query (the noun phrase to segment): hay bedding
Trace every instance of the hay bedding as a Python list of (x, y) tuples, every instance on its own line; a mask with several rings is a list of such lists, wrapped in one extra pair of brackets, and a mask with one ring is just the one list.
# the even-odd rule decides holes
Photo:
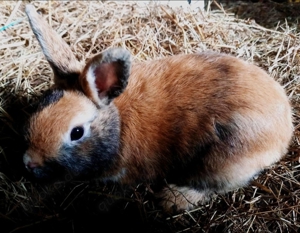
[(282, 22), (275, 28), (267, 29), (257, 24), (252, 20), (238, 20), (221, 9), (217, 12), (204, 12), (197, 9), (190, 11), (160, 7), (154, 2), (142, 8), (133, 2), (86, 2), (82, 1), (60, 2), (33, 2), (52, 26), (70, 45), (79, 60), (84, 60), (109, 47), (121, 46), (128, 49), (133, 55), (135, 60), (145, 60), (169, 56), (173, 54), (198, 52), (210, 49), (235, 55), (258, 65), (263, 68), (274, 78), (284, 85), (294, 107), (295, 136), (287, 157), (264, 172), (249, 186), (224, 195), (219, 195), (211, 202), (192, 211), (172, 216), (163, 215), (154, 201), (149, 188), (142, 184), (133, 191), (123, 190), (119, 187), (101, 185), (94, 181), (84, 181), (72, 180), (67, 177), (65, 182), (43, 185), (32, 183), (25, 177), (21, 159), (24, 149), (21, 130), (24, 120), (30, 112), (32, 104), (38, 96), (52, 84), (51, 71), (30, 28), (24, 13), (25, 1), (0, 1), (0, 27), (12, 23), (11, 27), (0, 32), (0, 153), (0, 232), (52, 232), (56, 230), (62, 230), (66, 232), (100, 231), (121, 229), (129, 232), (296, 232), (300, 226), (299, 139), (299, 120), (300, 35), (295, 26)]

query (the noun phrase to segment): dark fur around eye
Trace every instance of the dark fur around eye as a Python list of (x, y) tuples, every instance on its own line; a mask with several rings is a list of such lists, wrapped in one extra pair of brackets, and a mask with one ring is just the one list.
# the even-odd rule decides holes
[(42, 111), (45, 108), (52, 104), (54, 104), (60, 100), (64, 95), (64, 91), (59, 89), (52, 89), (45, 91), (33, 104), (32, 102), (31, 109), (31, 113), (34, 113)]

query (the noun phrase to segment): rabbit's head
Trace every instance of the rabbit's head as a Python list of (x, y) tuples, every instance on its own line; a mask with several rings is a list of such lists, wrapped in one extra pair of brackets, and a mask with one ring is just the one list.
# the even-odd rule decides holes
[(23, 157), (26, 168), (37, 178), (46, 178), (55, 176), (66, 170), (74, 174), (97, 173), (105, 173), (115, 163), (119, 145), (120, 127), (118, 111), (112, 100), (123, 92), (127, 85), (131, 64), (129, 51), (122, 49), (109, 49), (91, 59), (83, 66), (77, 60), (69, 47), (56, 32), (52, 30), (42, 17), (38, 14), (33, 6), (27, 5), (26, 11), (31, 27), (40, 44), (45, 55), (54, 72), (54, 86), (42, 96), (35, 111), (29, 120), (25, 130), (25, 138), (28, 144), (28, 148)]

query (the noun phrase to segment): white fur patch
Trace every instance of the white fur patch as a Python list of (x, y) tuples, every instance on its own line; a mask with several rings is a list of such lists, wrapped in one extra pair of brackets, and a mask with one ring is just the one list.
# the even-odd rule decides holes
[(25, 153), (23, 157), (23, 161), (25, 165), (26, 169), (28, 169), (28, 165), (31, 161), (32, 163), (32, 160), (30, 156), (26, 153)]
[(100, 99), (98, 95), (98, 91), (99, 91), (97, 87), (96, 86), (96, 81), (95, 83), (96, 77), (94, 71), (96, 67), (96, 66), (92, 64), (89, 68), (87, 73), (86, 75), (86, 79), (88, 83), (88, 85), (91, 91), (93, 100), (97, 102), (100, 106), (108, 102), (106, 97), (102, 97), (100, 101)]
[(171, 212), (173, 211), (173, 207), (176, 206), (176, 210), (178, 211), (189, 210), (194, 208), (198, 205), (200, 204), (204, 204), (205, 202), (209, 201), (211, 193), (203, 191), (198, 191), (194, 189), (189, 187), (183, 186), (180, 187), (173, 184), (170, 184), (169, 186), (163, 189), (161, 193), (158, 194), (158, 198), (162, 199), (161, 203), (160, 203), (166, 212)]
[(253, 157), (245, 157), (241, 158), (230, 166), (227, 166), (226, 169), (219, 174), (217, 174), (215, 178), (221, 182), (226, 181), (226, 185), (223, 190), (216, 191), (220, 193), (225, 193), (244, 186), (257, 174), (261, 172), (265, 168), (278, 161), (282, 156), (281, 152), (277, 150), (272, 150), (274, 151), (269, 151), (254, 155)]

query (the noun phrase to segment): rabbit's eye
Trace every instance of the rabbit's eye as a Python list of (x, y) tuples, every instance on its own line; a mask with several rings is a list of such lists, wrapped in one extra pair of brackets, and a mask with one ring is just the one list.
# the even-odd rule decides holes
[(71, 140), (73, 141), (78, 140), (83, 136), (84, 132), (84, 131), (83, 127), (76, 127), (72, 129), (70, 136), (71, 136)]

